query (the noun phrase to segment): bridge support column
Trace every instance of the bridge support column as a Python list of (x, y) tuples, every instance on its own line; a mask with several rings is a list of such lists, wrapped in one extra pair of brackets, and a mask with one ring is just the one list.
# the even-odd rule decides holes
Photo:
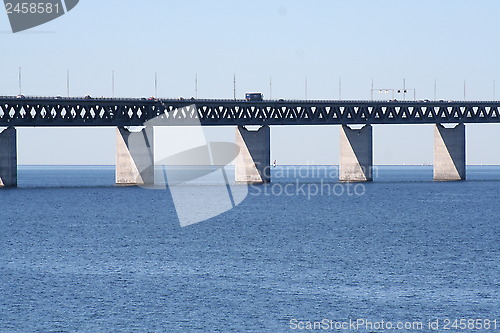
[(446, 128), (440, 124), (436, 124), (434, 132), (434, 180), (444, 181), (449, 180), (465, 180), (466, 176), (465, 139), (465, 124), (459, 124), (453, 128)]
[(271, 181), (270, 172), (270, 127), (266, 125), (255, 131), (250, 131), (241, 125), (236, 128), (236, 143), (239, 147), (240, 151), (236, 159), (235, 174), (235, 179), (237, 182), (258, 183), (267, 183)]
[(366, 125), (360, 129), (352, 129), (346, 125), (342, 125), (340, 133), (340, 164), (339, 181), (353, 181), (357, 182), (364, 181), (372, 181), (373, 179), (372, 171), (373, 167), (373, 144), (372, 125)]
[(16, 130), (14, 127), (10, 127), (0, 132), (0, 187), (13, 187), (17, 186), (17, 155)]
[(131, 185), (154, 184), (154, 146), (153, 139), (154, 131), (153, 127), (147, 127), (137, 132), (131, 132), (126, 128), (118, 127), (116, 132), (117, 136), (116, 159), (116, 185)]

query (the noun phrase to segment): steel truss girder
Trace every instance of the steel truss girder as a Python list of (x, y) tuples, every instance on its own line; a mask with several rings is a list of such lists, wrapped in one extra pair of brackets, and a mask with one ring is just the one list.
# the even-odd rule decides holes
[(178, 100), (170, 99), (154, 100), (132, 99), (96, 99), (24, 98), (2, 97), (0, 101), (0, 126), (13, 126), (18, 127), (27, 126), (139, 126), (152, 119), (160, 120), (155, 124), (164, 125), (192, 125), (198, 122), (202, 125), (214, 126), (229, 125), (324, 125), (347, 124), (423, 124), (446, 123), (500, 123), (500, 102), (479, 101), (475, 102), (402, 102), (350, 101), (266, 101), (250, 102), (239, 100)]

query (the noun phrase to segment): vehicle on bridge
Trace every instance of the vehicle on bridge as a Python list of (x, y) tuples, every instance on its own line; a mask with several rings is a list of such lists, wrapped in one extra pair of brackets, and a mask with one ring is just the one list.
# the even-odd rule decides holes
[(263, 99), (263, 94), (261, 93), (246, 93), (245, 98), (248, 101), (262, 101)]

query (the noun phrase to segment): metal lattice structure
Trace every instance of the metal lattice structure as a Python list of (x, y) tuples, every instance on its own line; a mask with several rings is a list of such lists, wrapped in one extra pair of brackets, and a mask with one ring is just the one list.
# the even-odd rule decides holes
[(158, 120), (157, 125), (190, 125), (194, 123), (210, 126), (237, 125), (324, 125), (347, 124), (423, 124), (446, 123), (500, 123), (500, 102), (478, 101), (432, 101), (428, 102), (380, 101), (262, 101), (227, 100), (129, 99), (38, 98), (0, 97), (0, 126), (26, 127), (31, 126), (140, 126), (153, 119)]

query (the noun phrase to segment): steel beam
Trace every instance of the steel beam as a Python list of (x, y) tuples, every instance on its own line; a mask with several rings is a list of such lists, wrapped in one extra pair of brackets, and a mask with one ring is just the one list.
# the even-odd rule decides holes
[(165, 125), (193, 125), (193, 120), (204, 126), (289, 125), (331, 125), (362, 124), (426, 124), (449, 123), (500, 123), (500, 102), (479, 101), (475, 102), (466, 101), (432, 102), (415, 101), (411, 102), (397, 101), (254, 101), (230, 100), (190, 100), (168, 99), (145, 100), (139, 99), (90, 99), (24, 98), (0, 97), (0, 126), (141, 126), (151, 119), (166, 119)]

